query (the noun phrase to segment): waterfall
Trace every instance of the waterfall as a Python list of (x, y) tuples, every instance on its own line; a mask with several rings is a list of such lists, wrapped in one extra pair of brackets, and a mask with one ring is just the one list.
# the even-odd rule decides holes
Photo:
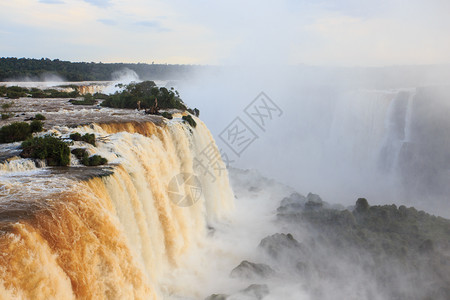
[[(84, 180), (77, 180), (70, 176), (70, 170), (56, 172), (48, 168), (41, 174), (35, 174), (36, 165), (29, 160), (15, 159), (0, 166), (2, 179), (0, 186), (0, 245), (2, 254), (0, 258), (0, 295), (4, 298), (61, 299), (85, 298), (100, 299), (161, 299), (178, 292), (177, 284), (168, 279), (175, 270), (189, 267), (189, 256), (204, 244), (210, 230), (219, 222), (224, 222), (233, 208), (233, 195), (228, 180), (228, 174), (219, 155), (207, 172), (197, 167), (195, 162), (202, 158), (206, 150), (218, 153), (217, 147), (209, 131), (203, 123), (196, 118), (197, 125), (195, 129), (177, 120), (159, 126), (152, 123), (124, 123), (96, 124), (75, 128), (55, 127), (52, 131), (65, 137), (74, 131), (94, 133), (97, 137), (97, 147), (86, 146), (91, 154), (95, 153), (106, 157), (115, 170), (112, 175)], [(179, 206), (171, 195), (170, 184), (175, 177), (187, 180), (190, 175), (199, 185), (191, 206)], [(192, 186), (187, 184), (178, 186), (181, 194), (190, 195)], [(74, 161), (72, 169), (81, 168)]]

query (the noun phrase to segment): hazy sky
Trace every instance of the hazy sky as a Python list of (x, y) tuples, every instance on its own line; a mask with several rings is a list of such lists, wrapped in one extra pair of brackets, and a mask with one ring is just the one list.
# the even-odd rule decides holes
[(268, 64), (273, 63), (360, 66), (374, 66), (398, 64), (450, 63), (450, 0), (409, 1), (393, 0), (377, 0), (305, 1), (283, 0), (277, 1), (251, 0), (247, 1), (227, 0), (208, 1), (204, 0), (163, 0), (0, 0), (0, 56), (31, 57), (38, 58), (45, 57), (76, 61), (183, 63), (222, 64), (238, 64), (245, 62), (252, 64)]

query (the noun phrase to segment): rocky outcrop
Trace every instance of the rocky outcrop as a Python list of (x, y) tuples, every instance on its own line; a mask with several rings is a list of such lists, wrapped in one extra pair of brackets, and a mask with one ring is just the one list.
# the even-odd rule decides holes
[(291, 256), (290, 254), (293, 252), (298, 252), (302, 253), (306, 251), (302, 245), (289, 233), (288, 234), (280, 233), (276, 233), (276, 234), (269, 236), (260, 241), (259, 248), (261, 249), (271, 257), (277, 259), (284, 257)]
[(231, 295), (221, 294), (213, 294), (204, 299), (206, 300), (219, 300), (236, 299), (257, 300), (261, 300), (270, 293), (269, 288), (266, 284), (251, 284), (246, 288), (236, 293)]
[(230, 276), (234, 278), (239, 277), (237, 278), (256, 279), (267, 278), (272, 276), (276, 273), (271, 267), (265, 264), (249, 262), (250, 261), (242, 261), (238, 266), (231, 271)]
[(251, 299), (260, 300), (262, 299), (269, 294), (269, 289), (267, 285), (265, 284), (252, 284), (240, 292), (239, 294), (247, 296), (246, 297), (246, 299)]

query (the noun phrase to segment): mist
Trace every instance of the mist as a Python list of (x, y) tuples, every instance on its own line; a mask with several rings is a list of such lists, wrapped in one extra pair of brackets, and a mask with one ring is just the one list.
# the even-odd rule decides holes
[[(216, 54), (220, 68), (201, 73), (192, 74), (191, 80), (179, 82), (178, 88), (186, 103), (200, 109), (202, 117), (213, 133), (220, 147), (232, 159), (232, 166), (259, 170), (265, 175), (290, 185), (302, 193), (316, 192), (332, 203), (351, 204), (359, 197), (366, 197), (373, 203), (405, 203), (442, 216), (450, 216), (446, 184), (449, 167), (444, 163), (448, 144), (442, 132), (431, 128), (449, 128), (441, 113), (447, 110), (447, 91), (442, 88), (450, 84), (450, 69), (448, 58), (442, 55), (450, 46), (442, 31), (450, 25), (443, 17), (443, 12), (448, 10), (448, 4), (443, 1), (410, 1), (406, 7), (402, 1), (363, 2), (343, 1), (336, 3), (321, 1), (316, 3), (284, 1), (275, 3), (271, 1), (205, 5), (201, 11), (177, 1), (185, 19), (190, 19), (207, 26), (215, 34), (213, 39), (218, 45)], [(219, 136), (236, 117), (240, 117), (254, 132), (258, 138), (237, 157)], [(280, 117), (274, 116), (263, 130), (247, 117), (244, 110), (262, 91), (283, 111)], [(431, 146), (427, 148), (426, 144), (442, 150), (431, 156)]]
[(54, 73), (47, 72), (42, 74), (38, 76), (28, 76), (20, 78), (11, 78), (7, 81), (9, 86), (18, 84), (19, 83), (23, 86), (27, 86), (32, 87), (36, 85), (37, 83), (39, 86), (46, 87), (51, 87), (59, 85), (64, 82), (66, 82), (66, 79), (62, 76), (58, 74)]
[[(449, 123), (439, 115), (448, 109), (446, 90), (436, 86), (444, 86), (448, 82), (450, 68), (446, 66), (417, 67), (333, 69), (300, 66), (281, 68), (228, 69), (216, 74), (205, 74), (183, 84), (179, 88), (187, 103), (200, 108), (201, 115), (217, 139), (220, 147), (234, 160), (233, 166), (244, 168), (257, 169), (270, 178), (275, 178), (305, 193), (312, 191), (318, 192), (328, 201), (334, 203), (351, 204), (359, 197), (368, 197), (374, 203), (394, 203), (416, 205), (423, 209), (445, 216), (450, 214), (445, 185), (436, 186), (438, 181), (445, 181), (446, 164), (435, 165), (423, 151), (416, 159), (416, 169), (408, 170), (418, 176), (424, 171), (423, 164), (428, 164), (429, 171), (438, 173), (418, 190), (414, 183), (406, 183), (396, 160), (386, 161), (382, 151), (397, 157), (400, 149), (387, 149), (386, 147), (401, 147), (406, 137), (391, 137), (395, 129), (392, 123), (402, 119), (403, 127), (396, 130), (417, 130), (416, 121), (428, 127), (427, 142), (415, 140), (418, 144), (433, 143), (433, 147), (448, 149), (448, 143), (434, 127), (447, 128)], [(218, 136), (234, 118), (239, 116), (258, 134), (258, 139), (238, 157), (230, 149)], [(264, 132), (245, 115), (244, 110), (260, 92), (266, 93), (283, 111), (282, 116), (269, 120)], [(403, 92), (412, 106), (427, 108), (423, 115), (417, 112), (411, 119), (411, 111), (395, 111), (396, 99)], [(417, 96), (427, 86), (430, 96)], [(436, 161), (445, 157), (443, 150)]]

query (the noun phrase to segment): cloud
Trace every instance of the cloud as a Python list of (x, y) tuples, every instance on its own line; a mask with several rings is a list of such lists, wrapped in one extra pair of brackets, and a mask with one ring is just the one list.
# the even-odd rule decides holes
[(103, 24), (113, 26), (118, 24), (118, 22), (114, 20), (110, 19), (98, 19), (97, 21)]
[[(236, 0), (210, 2), (203, 0), (184, 1), (180, 0), (90, 0), (78, 1), (56, 0), (22, 0), (4, 2), (0, 11), (0, 38), (6, 39), (4, 32), (10, 32), (12, 28), (22, 28), (18, 37), (8, 36), (8, 45), (0, 45), (0, 50), (13, 49), (6, 54), (11, 56), (24, 51), (21, 40), (38, 32), (40, 36), (45, 36), (61, 49), (70, 41), (70, 49), (61, 50), (60, 58), (86, 61), (119, 61), (124, 60), (138, 62), (152, 61), (161, 62), (219, 64), (284, 64), (369, 65), (438, 63), (449, 62), (450, 36), (445, 32), (450, 23), (445, 13), (450, 7), (444, 0), (431, 0), (425, 4), (418, 0), (411, 0), (406, 7), (397, 0), (381, 0), (375, 4), (368, 0), (342, 0), (337, 3), (331, 0), (309, 1), (282, 0), (277, 2), (250, 0), (244, 2)], [(45, 53), (46, 47), (39, 42), (35, 47), (26, 49), (27, 56), (34, 57), (36, 52)], [(148, 48), (152, 48), (152, 57), (148, 58)], [(96, 32), (88, 36), (86, 32)]]
[(64, 1), (58, 0), (39, 0), (40, 3), (49, 4), (64, 4)]
[(152, 21), (140, 21), (135, 23), (137, 25), (149, 27), (159, 27), (159, 26), (158, 22)]
[(100, 7), (106, 7), (111, 6), (111, 1), (109, 0), (83, 0), (86, 2), (93, 5)]
[(139, 21), (134, 23), (134, 25), (136, 25), (144, 27), (151, 28), (158, 32), (166, 32), (170, 31), (169, 29), (161, 26), (159, 22), (155, 21)]

